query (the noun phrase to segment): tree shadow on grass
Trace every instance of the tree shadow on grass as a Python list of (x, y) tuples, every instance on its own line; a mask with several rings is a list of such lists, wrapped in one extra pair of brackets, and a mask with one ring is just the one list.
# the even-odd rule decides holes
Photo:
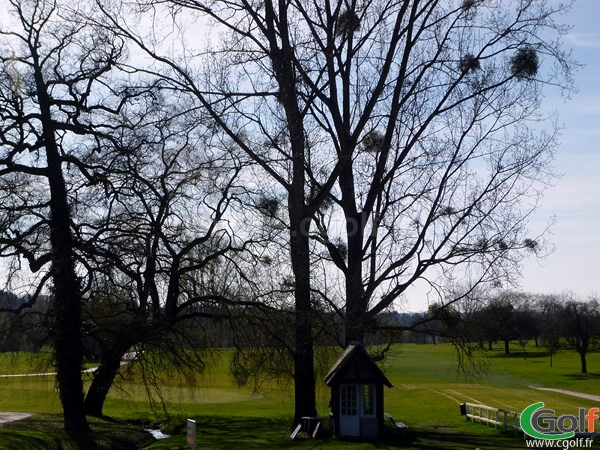
[(550, 356), (550, 352), (546, 351), (530, 351), (532, 352), (524, 351), (526, 352), (520, 351), (512, 351), (508, 354), (502, 353), (491, 354), (490, 356), (491, 358), (506, 359), (529, 359), (546, 358)]
[[(277, 419), (254, 417), (201, 416), (196, 416), (196, 440), (198, 448), (223, 449), (270, 448), (282, 448), (298, 445), (290, 440), (290, 421), (285, 419)], [(175, 431), (178, 435), (171, 438), (159, 440), (145, 448), (156, 449), (168, 449), (173, 450), (190, 448), (186, 443), (186, 425), (182, 424)]]
[(386, 428), (386, 435), (383, 437), (376, 440), (347, 439), (341, 438), (332, 438), (324, 440), (324, 444), (333, 444), (337, 442), (341, 444), (347, 443), (349, 447), (354, 445), (361, 444), (368, 445), (373, 448), (405, 448), (410, 445), (411, 449), (419, 441), (418, 434), (412, 431), (397, 433), (393, 430)]
[(286, 419), (278, 419), (254, 417), (242, 418), (244, 417), (226, 417), (213, 416), (200, 418), (197, 423), (199, 439), (205, 439), (209, 442), (219, 443), (223, 447), (239, 445), (245, 443), (255, 447), (260, 446), (269, 447), (275, 445), (279, 446), (285, 442), (290, 441), (290, 421)]
[(506, 435), (502, 432), (498, 432), (498, 436), (487, 436), (476, 434), (468, 434), (464, 432), (451, 432), (427, 430), (425, 431), (414, 431), (412, 442), (407, 442), (404, 446), (408, 446), (412, 449), (460, 450), (481, 448), (484, 449), (515, 448), (514, 438), (510, 435)]
[[(411, 430), (403, 434), (387, 434), (384, 438), (374, 441), (342, 439), (326, 437), (319, 439), (290, 439), (291, 420), (284, 418), (237, 417), (215, 416), (196, 417), (198, 448), (221, 449), (269, 449), (302, 448), (345, 449), (349, 448), (370, 449), (401, 448), (415, 450), (448, 450), (516, 448), (514, 444), (514, 438), (505, 436), (501, 433), (486, 436), (476, 432), (472, 434), (454, 427), (443, 427), (425, 430)], [(178, 431), (179, 435), (172, 438), (157, 441), (147, 448), (152, 450), (165, 449), (173, 450), (190, 448), (186, 445), (185, 426), (181, 426)]]
[(25, 449), (30, 450), (55, 450), (63, 449), (63, 446), (59, 438), (50, 439), (46, 436), (35, 436), (39, 433), (17, 432), (4, 432), (0, 429), (0, 448), (4, 450), (21, 450)]
[[(50, 450), (58, 449), (63, 450), (73, 449), (77, 447), (64, 431), (63, 419), (61, 414), (36, 414), (25, 419), (3, 424), (0, 428), (0, 449), (37, 450), (37, 449)], [(99, 448), (115, 450), (133, 450), (153, 441), (151, 435), (144, 431), (142, 426), (129, 424), (117, 419), (102, 419), (88, 417), (92, 431), (92, 436)]]
[(582, 381), (583, 380), (596, 380), (600, 379), (600, 373), (582, 373), (578, 372), (580, 373), (565, 374), (564, 377), (574, 380)]

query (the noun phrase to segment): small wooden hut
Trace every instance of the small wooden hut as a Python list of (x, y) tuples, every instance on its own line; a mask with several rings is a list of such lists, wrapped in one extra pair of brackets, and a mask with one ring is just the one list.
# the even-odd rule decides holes
[(384, 435), (384, 386), (393, 387), (390, 382), (360, 343), (351, 343), (331, 369), (325, 378), (325, 382), (331, 389), (331, 399), (330, 404), (332, 416), (331, 428), (335, 436), (342, 437), (376, 439)]

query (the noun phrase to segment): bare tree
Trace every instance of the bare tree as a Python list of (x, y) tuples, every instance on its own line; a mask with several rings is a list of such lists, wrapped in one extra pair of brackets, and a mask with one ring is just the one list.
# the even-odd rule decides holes
[(202, 350), (210, 347), (210, 340), (196, 340), (189, 324), (199, 319), (231, 319), (228, 310), (243, 301), (225, 283), (226, 275), (217, 276), (222, 265), (228, 268), (227, 276), (233, 279), (244, 259), (237, 256), (257, 244), (248, 232), (244, 233), (235, 222), (242, 219), (230, 213), (245, 195), (245, 188), (237, 183), (240, 164), (213, 136), (198, 111), (181, 108), (178, 98), (163, 93), (158, 85), (145, 85), (141, 76), (135, 85), (127, 88), (137, 101), (126, 107), (112, 122), (114, 132), (96, 138), (105, 151), (79, 164), (88, 171), (93, 171), (96, 184), (79, 197), (83, 206), (95, 201), (94, 208), (80, 208), (76, 229), (77, 247), (89, 278), (85, 289), (87, 331), (100, 351), (100, 361), (85, 399), (87, 414), (101, 415), (104, 402), (119, 370), (122, 357), (129, 351), (137, 351), (137, 361), (146, 362), (143, 351), (164, 350), (177, 361), (176, 368), (203, 370)]
[(11, 258), (16, 271), (24, 260), (29, 264), (29, 269), (38, 279), (31, 297), (33, 303), (47, 282), (51, 281), (53, 296), (51, 331), (58, 374), (57, 378), (66, 431), (77, 438), (85, 448), (93, 448), (83, 404), (82, 361), (82, 288), (77, 270), (77, 259), (71, 226), (73, 218), (73, 190), (85, 180), (85, 174), (72, 175), (78, 170), (72, 164), (94, 149), (78, 145), (76, 136), (93, 132), (99, 124), (119, 106), (121, 97), (111, 90), (107, 77), (115, 61), (123, 55), (123, 42), (102, 29), (69, 22), (61, 13), (55, 1), (32, 0), (28, 1), (7, 1), (4, 5), (11, 15), (2, 26), (1, 34), (4, 40), (0, 56), (1, 66), (2, 149), (0, 175), (2, 179), (4, 220), (1, 238), (2, 256)]
[(555, 296), (549, 295), (551, 296), (542, 296), (538, 301), (537, 306), (543, 319), (541, 331), (542, 340), (544, 347), (548, 350), (550, 358), (550, 367), (553, 367), (553, 354), (561, 348), (561, 335), (562, 333), (561, 316), (560, 312), (561, 308), (559, 300)]
[[(73, 402), (79, 419), (85, 423), (85, 413), (101, 416), (104, 401), (120, 368), (122, 356), (131, 349), (166, 349), (182, 370), (203, 368), (201, 351), (208, 341), (194, 341), (188, 323), (204, 318), (230, 319), (233, 308), (247, 303), (206, 274), (219, 265), (228, 265), (230, 278), (244, 260), (231, 258), (255, 244), (234, 216), (225, 217), (232, 203), (237, 204), (246, 189), (236, 183), (241, 162), (226, 149), (228, 142), (216, 138), (199, 111), (152, 81), (146, 82), (142, 74), (119, 72), (119, 77), (107, 78), (124, 53), (124, 43), (105, 28), (91, 25), (91, 13), (41, 1), (24, 5), (14, 1), (13, 6), (24, 30), (22, 34), (7, 30), (7, 46), (3, 62), (3, 155), (2, 164), (3, 212), (2, 255), (12, 262), (12, 286), (20, 273), (35, 286), (29, 300), (12, 309), (16, 314), (35, 305), (44, 289), (53, 288), (55, 302), (49, 313), (57, 358), (59, 386), (65, 407), (65, 426), (71, 434), (82, 435), (87, 424), (74, 424)], [(86, 343), (96, 348), (101, 359), (84, 400), (81, 376), (84, 332)], [(72, 279), (59, 290), (56, 275), (65, 273), (66, 266), (56, 267), (55, 230), (64, 234), (61, 248), (67, 253)], [(48, 193), (43, 184), (52, 164), (63, 178), (52, 178), (52, 183), (62, 183), (64, 196), (62, 208), (52, 209), (55, 191)], [(12, 39), (26, 42), (22, 57), (14, 54)], [(50, 118), (35, 110), (45, 104), (39, 98), (48, 102)], [(44, 166), (39, 159), (52, 151), (59, 152)], [(59, 214), (67, 215), (59, 226), (54, 223)], [(26, 260), (29, 271), (20, 264)]]
[(597, 299), (591, 299), (587, 302), (577, 301), (570, 296), (565, 299), (565, 303), (560, 305), (558, 321), (561, 332), (561, 336), (564, 340), (567, 347), (577, 352), (580, 356), (581, 368), (581, 373), (587, 373), (587, 353), (598, 347), (598, 339), (600, 332), (600, 309)]
[[(561, 29), (548, 19), (559, 11), (540, 2), (422, 2), (414, 1), (382, 6), (338, 3), (328, 14), (297, 7), (319, 48), (297, 62), (299, 72), (317, 98), (310, 106), (312, 116), (321, 118), (323, 129), (340, 155), (350, 155), (351, 164), (342, 165), (332, 197), (335, 205), (329, 213), (316, 215), (318, 237), (327, 248), (345, 286), (346, 341), (363, 339), (378, 315), (419, 279), (427, 281), (447, 304), (456, 300), (445, 295), (444, 286), (465, 278), (471, 286), (509, 284), (518, 273), (518, 262), (526, 250), (538, 251), (541, 243), (526, 236), (526, 220), (540, 197), (549, 172), (548, 164), (555, 144), (555, 130), (541, 134), (528, 122), (537, 120), (541, 84), (569, 81), (568, 55), (560, 51), (560, 46), (545, 41), (537, 31), (541, 27)], [(343, 216), (345, 227), (337, 227), (336, 218)], [(320, 186), (318, 174), (310, 180)], [(309, 67), (305, 60), (323, 69)], [(560, 73), (554, 71), (554, 64), (559, 64)]]
[[(260, 84), (265, 83), (265, 92), (224, 92), (220, 83), (212, 96), (212, 86), (206, 86), (189, 71), (185, 64), (179, 65), (175, 60), (163, 55), (152, 40), (146, 41), (123, 21), (119, 11), (104, 9), (111, 28), (116, 29), (169, 69), (155, 73), (168, 82), (171, 89), (187, 93), (210, 114), (215, 125), (230, 141), (232, 145), (241, 150), (284, 190), (288, 217), (289, 247), (294, 289), (294, 321), (295, 337), (294, 354), (295, 368), (294, 372), (296, 405), (295, 420), (316, 414), (311, 289), (310, 246), (309, 229), (313, 215), (326, 198), (328, 188), (322, 189), (315, 197), (307, 199), (305, 192), (307, 185), (305, 168), (310, 162), (310, 140), (306, 128), (306, 101), (297, 95), (299, 87), (294, 62), (290, 57), (293, 52), (287, 13), (268, 3), (263, 14), (250, 10), (242, 12), (249, 27), (254, 20), (259, 21), (261, 33), (251, 45), (256, 44), (256, 48), (249, 51), (246, 63), (253, 61), (266, 71), (266, 77), (261, 76)], [(231, 25), (230, 31), (235, 35), (238, 31), (234, 23), (225, 20), (218, 15), (230, 13), (220, 6), (215, 11), (214, 18), (226, 26)], [(259, 135), (245, 134), (246, 120), (257, 128)], [(260, 61), (266, 55), (269, 62), (268, 69)], [(330, 174), (328, 184), (330, 189), (336, 177)], [(190, 4), (193, 8), (206, 9), (200, 4)], [(246, 111), (246, 101), (255, 103)], [(239, 61), (234, 66), (243, 70)]]
[(500, 295), (493, 297), (481, 312), (478, 317), (480, 321), (480, 326), (486, 330), (486, 336), (491, 350), (492, 342), (498, 341), (502, 341), (504, 345), (504, 352), (507, 356), (510, 352), (510, 341), (516, 337), (516, 331), (514, 321), (514, 317), (516, 305), (511, 295), (502, 292)]
[[(540, 133), (537, 126), (541, 86), (547, 84), (569, 85), (571, 64), (557, 37), (563, 30), (553, 19), (566, 7), (541, 1), (459, 1), (275, 2), (169, 0), (138, 3), (147, 9), (168, 8), (183, 52), (173, 55), (173, 47), (161, 47), (163, 36), (145, 37), (119, 8), (99, 2), (111, 25), (162, 66), (145, 70), (161, 75), (175, 91), (185, 92), (211, 115), (216, 127), (263, 170), (280, 190), (288, 214), (289, 244), (295, 296), (296, 418), (315, 413), (314, 398), (312, 306), (311, 291), (322, 294), (311, 281), (316, 266), (311, 264), (309, 235), (320, 244), (329, 258), (328, 279), (340, 286), (341, 295), (320, 297), (345, 320), (345, 341), (364, 340), (366, 333), (376, 327), (376, 318), (418, 280), (425, 280), (448, 302), (441, 291), (449, 280), (464, 277), (471, 285), (507, 283), (518, 271), (518, 264), (525, 250), (539, 250), (541, 242), (526, 235), (526, 220), (540, 198), (555, 142), (555, 130)], [(177, 28), (180, 11), (193, 11), (221, 38), (204, 44), (185, 40), (185, 30)]]

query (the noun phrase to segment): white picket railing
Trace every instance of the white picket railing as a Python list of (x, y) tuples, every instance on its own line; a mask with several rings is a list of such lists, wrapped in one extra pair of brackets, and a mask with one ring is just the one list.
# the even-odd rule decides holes
[(501, 427), (505, 429), (513, 429), (515, 434), (521, 431), (520, 424), (520, 413), (513, 411), (501, 409), (479, 404), (467, 403), (463, 403), (461, 406), (461, 413), (466, 416), (467, 420), (496, 427), (495, 428)]
[[(497, 408), (479, 404), (467, 403), (460, 404), (461, 414), (466, 416), (467, 421), (471, 421), (483, 424), (497, 428), (512, 429), (515, 434), (522, 432), (520, 425), (520, 419), (521, 413)], [(581, 432), (575, 432), (575, 438), (584, 438), (595, 440), (599, 433)], [(561, 416), (545, 416), (546, 419), (551, 419), (558, 420)], [(525, 438), (529, 439), (526, 435)]]

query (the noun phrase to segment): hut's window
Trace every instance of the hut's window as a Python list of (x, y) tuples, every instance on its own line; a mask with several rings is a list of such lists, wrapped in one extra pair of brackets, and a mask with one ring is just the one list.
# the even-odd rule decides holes
[(375, 416), (375, 385), (371, 384), (364, 384), (363, 387), (363, 415), (368, 416)]
[(357, 401), (358, 385), (341, 385), (341, 414), (347, 416), (353, 416), (357, 415)]

